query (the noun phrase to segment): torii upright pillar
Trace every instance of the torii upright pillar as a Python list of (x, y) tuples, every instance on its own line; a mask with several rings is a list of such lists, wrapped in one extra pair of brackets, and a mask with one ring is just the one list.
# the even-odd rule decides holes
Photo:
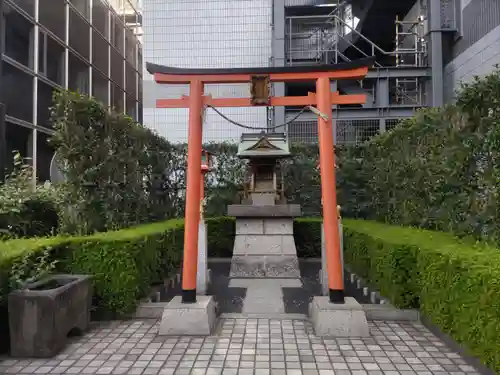
[[(155, 81), (160, 84), (188, 84), (190, 88), (189, 96), (184, 96), (178, 99), (157, 99), (157, 108), (189, 108), (188, 155), (184, 247), (182, 278), (182, 298), (173, 300), (165, 310), (160, 333), (167, 334), (209, 334), (213, 323), (209, 321), (202, 333), (193, 322), (203, 309), (207, 315), (213, 316), (207, 301), (211, 296), (196, 296), (196, 287), (198, 233), (201, 162), (202, 136), (202, 112), (206, 106), (220, 107), (287, 106), (315, 106), (319, 112), (318, 121), (321, 177), (329, 292), (328, 302), (332, 304), (344, 304), (345, 301), (338, 225), (334, 163), (334, 142), (332, 114), (332, 106), (346, 104), (363, 104), (366, 100), (366, 95), (341, 95), (337, 92), (331, 92), (330, 80), (363, 79), (374, 60), (370, 58), (343, 64), (289, 67), (219, 69), (182, 69), (147, 63), (147, 71), (154, 75)], [(316, 93), (310, 93), (306, 96), (296, 96), (274, 97), (270, 95), (270, 82), (316, 81)], [(205, 84), (230, 84), (234, 83), (250, 83), (251, 98), (214, 98), (203, 93)], [(188, 320), (190, 324), (182, 324), (175, 317), (175, 310), (181, 308), (184, 320)], [(185, 311), (192, 311), (194, 315), (188, 318)], [(194, 306), (188, 308), (186, 304), (201, 305), (199, 309)], [(170, 324), (164, 323), (167, 319), (171, 319)]]

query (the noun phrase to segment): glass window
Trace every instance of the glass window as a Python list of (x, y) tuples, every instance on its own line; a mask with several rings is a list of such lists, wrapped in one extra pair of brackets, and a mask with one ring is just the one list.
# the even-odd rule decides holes
[(126, 39), (125, 48), (126, 46), (125, 56), (128, 62), (132, 64), (135, 68), (136, 64), (136, 39), (134, 34), (132, 30), (128, 29), (126, 31), (125, 37), (126, 35)]
[(131, 95), (135, 100), (137, 97), (137, 86), (136, 88), (137, 80), (137, 74), (134, 68), (128, 63), (126, 63), (126, 85), (125, 87), (127, 94)]
[(40, 80), (38, 82), (37, 114), (37, 125), (49, 128), (53, 127), (50, 121), (50, 109), (53, 104), (53, 93), (57, 89)]
[(90, 48), (89, 33), (90, 27), (88, 23), (72, 9), (70, 10), (69, 37), (69, 45), (84, 58), (89, 59), (90, 55)]
[(2, 25), (4, 25), (5, 39), (4, 52), (7, 56), (28, 67), (32, 68), (33, 58), (33, 36), (34, 24), (29, 19), (25, 17), (10, 6), (5, 5)]
[(87, 19), (89, 19), (90, 11), (90, 4), (89, 0), (70, 0), (71, 4)]
[(76, 91), (87, 94), (89, 93), (89, 65), (85, 62), (71, 53), (69, 53), (68, 80), (68, 88), (72, 91)]
[(143, 121), (143, 107), (141, 102), (138, 102), (138, 117), (137, 122), (141, 123), (142, 125)]
[(107, 106), (109, 105), (108, 100), (108, 79), (103, 75), (97, 71), (98, 70), (93, 69), (92, 74), (93, 81), (92, 82), (92, 95), (98, 100)]
[(37, 162), (36, 160), (37, 167), (37, 180), (41, 182), (50, 181), (50, 164), (55, 151), (53, 147), (51, 147), (48, 141), (51, 136), (41, 131), (37, 131)]
[(7, 115), (32, 123), (33, 119), (33, 76), (6, 62), (3, 62), (2, 69), (2, 92)]
[(65, 0), (39, 0), (39, 20), (40, 24), (49, 30), (53, 33), (59, 38), (63, 41), (65, 40)]
[(124, 61), (123, 57), (114, 49), (112, 47), (111, 52), (111, 79), (117, 84), (121, 87), (124, 87), (123, 77)]
[(144, 100), (143, 99), (143, 82), (142, 77), (139, 73), (138, 78), (138, 92), (137, 99), (140, 101)]
[(32, 129), (28, 128), (9, 122), (5, 122), (6, 128), (6, 141), (7, 151), (5, 155), (6, 159), (6, 166), (8, 172), (12, 171), (13, 165), (13, 160), (14, 152), (19, 152), (22, 157), (26, 159), (23, 161), (27, 164), (31, 165), (32, 159), (31, 157), (33, 149), (32, 146)]
[(109, 47), (109, 43), (101, 37), (99, 33), (93, 30), (93, 65), (99, 69), (103, 73), (108, 74)]
[(130, 97), (131, 96), (126, 95), (126, 113), (136, 121), (137, 121), (136, 100)]
[(139, 42), (137, 43), (138, 49), (138, 54), (137, 69), (140, 73), (141, 75), (142, 73), (143, 67), (142, 63), (143, 64), (142, 50), (142, 46)]
[(64, 48), (61, 44), (51, 37), (47, 35), (46, 52), (47, 69), (46, 77), (52, 81), (58, 84), (63, 85), (64, 81)]
[(112, 83), (111, 84), (111, 96), (112, 106), (115, 110), (117, 112), (123, 112), (124, 108), (123, 97), (123, 91), (116, 85)]
[(34, 17), (35, 11), (34, 13), (35, 7), (35, 0), (14, 0), (13, 2), (23, 10), (29, 14), (30, 15)]
[(112, 12), (111, 21), (111, 41), (112, 45), (116, 48), (122, 53), (123, 53), (124, 36), (124, 26), (121, 20), (117, 17), (116, 13)]
[(93, 4), (92, 15), (92, 22), (95, 28), (107, 39), (108, 37), (108, 30), (109, 18), (108, 20), (109, 10), (108, 5), (102, 0), (94, 0)]

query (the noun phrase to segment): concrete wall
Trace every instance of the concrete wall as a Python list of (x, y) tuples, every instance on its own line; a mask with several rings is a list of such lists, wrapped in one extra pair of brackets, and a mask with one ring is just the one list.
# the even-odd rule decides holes
[[(144, 47), (144, 61), (171, 66), (189, 68), (215, 68), (260, 67), (269, 66), (272, 49), (272, 0), (144, 0), (143, 7)], [(152, 79), (151, 75), (144, 70), (143, 96), (144, 102), (144, 124), (156, 130), (170, 141), (177, 142), (187, 142), (188, 114), (187, 109), (155, 109), (155, 101), (159, 98), (177, 98), (189, 92), (187, 86), (158, 86)], [(205, 142), (226, 140), (237, 141), (244, 130), (229, 123), (210, 110), (207, 110), (203, 134)], [(267, 122), (267, 108), (228, 108), (221, 111), (229, 117), (248, 126), (266, 127)], [(205, 91), (216, 97), (249, 97), (248, 84), (242, 85), (208, 85)]]
[(500, 64), (500, 0), (462, 0), (462, 27), (461, 31), (462, 37), (458, 39), (452, 48), (453, 59), (444, 67), (444, 87), (445, 98), (446, 102), (453, 101), (455, 90), (459, 88), (461, 82), (470, 82), (474, 76), (481, 76), (493, 72), (495, 64)]

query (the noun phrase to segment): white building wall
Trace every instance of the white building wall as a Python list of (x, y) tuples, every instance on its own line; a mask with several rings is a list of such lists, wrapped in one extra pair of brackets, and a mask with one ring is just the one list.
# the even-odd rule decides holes
[(500, 64), (500, 0), (461, 0), (462, 14), (462, 24), (461, 31), (462, 37), (457, 41), (454, 53), (456, 57), (444, 67), (444, 89), (445, 101), (449, 102), (454, 100), (456, 90), (460, 88), (460, 82), (467, 83), (472, 81), (475, 76), (484, 76), (494, 71), (496, 64)]
[[(261, 67), (269, 66), (272, 49), (272, 0), (143, 0), (144, 61), (170, 66), (186, 68), (216, 68)], [(188, 86), (159, 86), (152, 80), (152, 76), (144, 70), (143, 96), (144, 104), (144, 124), (173, 142), (187, 142), (188, 111), (184, 109), (155, 109), (156, 98), (177, 98), (183, 94), (188, 95)], [(208, 108), (203, 131), (204, 142), (219, 141), (237, 141), (244, 130), (228, 123)], [(225, 108), (220, 111), (232, 119), (250, 126), (265, 127), (267, 122), (266, 108)], [(205, 91), (216, 97), (249, 97), (248, 84), (241, 85), (208, 85)]]

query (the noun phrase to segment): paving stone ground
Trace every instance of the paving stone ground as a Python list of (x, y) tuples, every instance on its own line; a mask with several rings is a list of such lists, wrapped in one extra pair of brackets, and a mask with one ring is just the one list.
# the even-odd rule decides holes
[(474, 368), (467, 365), (464, 359), (449, 349), (420, 323), (412, 322), (407, 323), (374, 321), (370, 323), (372, 337), (361, 339), (322, 339), (315, 336), (311, 325), (307, 320), (242, 319), (222, 319), (216, 333), (209, 337), (156, 337), (159, 322), (153, 320), (135, 321), (117, 321), (96, 324), (84, 337), (71, 339), (64, 351), (53, 359), (26, 359), (18, 360), (4, 357), (0, 358), (0, 374), (74, 374), (189, 375), (356, 375), (377, 374), (396, 375), (414, 374), (445, 375), (478, 374)]

